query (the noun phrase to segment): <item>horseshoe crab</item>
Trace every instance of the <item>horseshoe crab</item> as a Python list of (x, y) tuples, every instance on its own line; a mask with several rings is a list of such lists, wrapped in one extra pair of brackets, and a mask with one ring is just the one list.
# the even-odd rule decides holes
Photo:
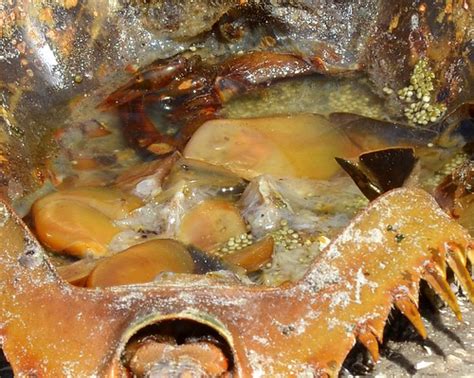
[[(379, 1), (339, 3), (243, 1), (187, 1), (178, 3), (166, 1), (132, 2), (122, 9), (118, 2), (61, 1), (57, 2), (14, 2), (0, 5), (1, 123), (0, 187), (3, 199), (0, 203), (0, 331), (2, 348), (15, 373), (50, 376), (195, 375), (209, 376), (291, 375), (336, 376), (354, 343), (365, 345), (375, 362), (389, 313), (395, 306), (424, 338), (427, 334), (418, 310), (420, 282), (424, 281), (461, 317), (460, 307), (449, 283), (453, 273), (472, 302), (474, 289), (469, 269), (474, 259), (470, 234), (446, 214), (412, 177), (417, 159), (411, 149), (439, 142), (437, 132), (457, 122), (456, 108), (471, 100), (472, 56), (469, 28), (472, 17), (468, 1), (438, 2), (401, 1), (396, 4)], [(304, 102), (298, 91), (282, 110), (269, 109), (273, 119), (226, 120), (242, 99), (261, 96), (259, 105), (302, 77), (335, 79), (337, 86), (324, 107), (290, 111), (291, 104)], [(465, 186), (458, 170), (435, 194), (440, 204), (455, 217), (471, 195), (456, 189), (452, 204), (444, 204), (451, 186)], [(358, 108), (346, 107), (361, 98), (359, 88), (345, 97), (344, 80), (358, 82), (365, 74), (380, 105), (362, 101)], [(392, 147), (392, 157), (409, 158), (409, 165), (381, 172), (378, 149)], [(372, 203), (355, 194), (334, 160), (336, 156)], [(140, 151), (128, 149), (109, 117), (114, 111), (120, 116), (126, 141)], [(366, 115), (370, 119), (332, 113), (342, 111)], [(294, 263), (305, 268), (294, 272), (284, 268)], [(381, 128), (396, 141), (379, 138)], [(112, 26), (106, 13), (122, 20)], [(47, 148), (60, 146), (59, 158)], [(315, 238), (315, 224), (325, 232)], [(72, 255), (61, 260), (51, 252)], [(297, 251), (288, 255), (273, 253), (280, 250)], [(50, 126), (57, 117), (60, 129)], [(287, 113), (299, 113), (295, 118), (285, 118)]]
[[(265, 288), (221, 282), (208, 288), (215, 279), (211, 276), (193, 281), (189, 287), (184, 280), (170, 278), (154, 285), (119, 287), (89, 291), (68, 285), (58, 277), (38, 243), (10, 208), (2, 203), (2, 284), (7, 295), (2, 296), (0, 315), (4, 350), (15, 372), (42, 375), (121, 375), (125, 369), (120, 362), (120, 356), (131, 337), (146, 326), (171, 319), (178, 321), (187, 320), (208, 326), (223, 337), (228, 347), (229, 370), (238, 376), (291, 374), (336, 375), (346, 355), (357, 340), (367, 347), (374, 359), (378, 360), (378, 347), (390, 309), (395, 305), (408, 318), (423, 337), (427, 335), (417, 309), (419, 282), (422, 278), (448, 303), (457, 316), (461, 317), (456, 299), (446, 280), (446, 261), (473, 301), (474, 285), (465, 267), (468, 260), (474, 262), (471, 238), (466, 231), (449, 218), (425, 191), (410, 189), (396, 189), (380, 197), (358, 216), (319, 256), (301, 281), (274, 288)], [(58, 348), (58, 340), (69, 348)]]

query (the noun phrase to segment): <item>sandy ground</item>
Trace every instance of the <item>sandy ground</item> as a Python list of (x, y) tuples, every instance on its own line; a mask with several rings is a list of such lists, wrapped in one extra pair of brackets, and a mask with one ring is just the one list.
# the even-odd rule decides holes
[(422, 312), (425, 325), (428, 332), (428, 338), (424, 340), (416, 334), (409, 323), (400, 317), (393, 320), (391, 325), (394, 330), (388, 335), (388, 339), (381, 351), (382, 357), (371, 372), (364, 372), (364, 364), (356, 362), (352, 369), (352, 374), (346, 371), (342, 375), (346, 377), (363, 375), (376, 378), (395, 377), (474, 377), (474, 305), (470, 304), (465, 298), (458, 298), (463, 315), (463, 322), (459, 322), (448, 307), (437, 310), (425, 308)]

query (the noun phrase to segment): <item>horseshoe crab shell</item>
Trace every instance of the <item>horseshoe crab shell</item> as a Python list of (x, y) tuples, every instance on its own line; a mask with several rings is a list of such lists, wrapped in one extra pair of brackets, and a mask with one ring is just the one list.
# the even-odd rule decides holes
[[(40, 2), (19, 1), (0, 5), (0, 190), (5, 200), (0, 207), (0, 281), (5, 294), (0, 297), (0, 330), (4, 351), (16, 374), (50, 375), (119, 375), (123, 370), (120, 358), (124, 347), (138, 330), (170, 320), (194, 323), (219, 340), (233, 373), (243, 376), (252, 373), (336, 375), (356, 339), (367, 347), (376, 360), (386, 318), (393, 304), (408, 317), (422, 336), (426, 335), (417, 310), (418, 281), (423, 278), (460, 315), (458, 303), (445, 279), (447, 263), (472, 297), (472, 287), (464, 266), (473, 260), (470, 235), (443, 214), (423, 190), (398, 189), (380, 197), (331, 244), (301, 282), (276, 288), (250, 288), (228, 277), (168, 278), (167, 284), (90, 291), (71, 286), (62, 281), (40, 247), (10, 206), (23, 210), (38, 196), (49, 192), (56, 178), (48, 164), (57, 147), (53, 133), (64, 124), (79, 123), (77, 134), (87, 129), (84, 125), (99, 102), (130, 77), (123, 68), (133, 71), (157, 59), (165, 60), (183, 51), (188, 54), (198, 48), (211, 69), (216, 63), (210, 52), (225, 59), (240, 50), (250, 51), (256, 48), (275, 53), (302, 54), (328, 75), (353, 74), (365, 69), (380, 96), (392, 103), (394, 110), (388, 113), (392, 120), (409, 123), (404, 116), (410, 82), (417, 62), (427, 56), (437, 77), (430, 100), (447, 105), (446, 115), (472, 99), (472, 46), (466, 26), (473, 22), (468, 1), (426, 4), (408, 0), (399, 2), (353, 1), (350, 7), (335, 1), (327, 8), (279, 2), (260, 5), (250, 1), (219, 1), (210, 16), (219, 23), (210, 29), (207, 17), (195, 17), (194, 10), (209, 6), (206, 1), (180, 3), (151, 1), (145, 9), (136, 1), (126, 9), (116, 1), (75, 1)], [(387, 228), (388, 222), (406, 227), (413, 234), (403, 240)], [(239, 40), (231, 30), (242, 23), (252, 31)], [(251, 28), (263, 18), (276, 33), (268, 39), (268, 29)], [(168, 17), (153, 19), (162, 4)], [(111, 132), (128, 154), (124, 138)], [(295, 29), (294, 17), (304, 21), (301, 29)], [(445, 118), (441, 118), (431, 127), (441, 129)], [(447, 232), (441, 237), (437, 231), (442, 225)], [(84, 155), (83, 167), (92, 162)], [(209, 284), (219, 285), (211, 294)], [(348, 18), (351, 7), (354, 17)]]

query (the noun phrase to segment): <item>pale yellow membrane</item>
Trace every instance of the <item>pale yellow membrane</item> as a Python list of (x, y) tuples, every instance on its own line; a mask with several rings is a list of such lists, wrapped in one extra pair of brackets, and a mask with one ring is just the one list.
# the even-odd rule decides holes
[(205, 161), (212, 164), (220, 165), (249, 180), (261, 174), (270, 174), (282, 177), (288, 176), (318, 179), (328, 179), (340, 169), (333, 157), (340, 156), (347, 157), (357, 154), (357, 150), (347, 137), (336, 128), (324, 117), (313, 115), (299, 115), (297, 116), (228, 120), (213, 120), (206, 123), (195, 133), (184, 150), (184, 157)]
[(222, 200), (207, 200), (196, 206), (192, 209), (184, 216), (178, 231), (177, 238), (186, 244), (192, 245), (204, 251), (211, 251), (231, 238), (247, 233), (246, 225), (241, 216), (238, 208), (229, 202)]
[(52, 250), (79, 257), (91, 256), (98, 257), (109, 254), (108, 245), (112, 239), (121, 230), (112, 222), (128, 215), (132, 211), (143, 204), (138, 198), (115, 189), (97, 187), (97, 188), (84, 187), (75, 189), (61, 191), (50, 194), (35, 202), (32, 208), (32, 216), (38, 239)]
[(192, 273), (194, 269), (194, 263), (192, 257), (183, 245), (176, 241), (168, 239), (156, 239), (133, 246), (126, 250), (120, 253), (100, 261), (89, 276), (87, 281), (86, 286), (91, 287), (105, 287), (132, 284), (151, 282), (162, 272), (187, 273)]

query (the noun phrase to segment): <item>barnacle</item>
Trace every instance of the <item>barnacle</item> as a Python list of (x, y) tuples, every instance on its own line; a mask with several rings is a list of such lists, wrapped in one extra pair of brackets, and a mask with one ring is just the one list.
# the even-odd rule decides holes
[[(70, 286), (58, 277), (40, 246), (22, 222), (5, 204), (1, 204), (2, 214), (0, 236), (2, 265), (1, 282), (7, 295), (1, 295), (0, 317), (4, 351), (17, 374), (32, 374), (53, 376), (118, 375), (125, 371), (120, 359), (128, 340), (147, 326), (171, 319), (184, 319), (209, 326), (223, 337), (228, 347), (229, 370), (240, 376), (259, 374), (269, 375), (306, 374), (336, 376), (346, 356), (357, 340), (367, 347), (374, 359), (378, 359), (378, 343), (382, 341), (384, 325), (392, 307), (397, 306), (424, 338), (426, 333), (417, 308), (419, 281), (424, 279), (446, 302), (460, 319), (460, 313), (456, 298), (446, 280), (446, 266), (450, 267), (470, 299), (474, 301), (474, 286), (466, 267), (468, 259), (472, 262), (472, 241), (466, 231), (446, 215), (426, 192), (418, 189), (395, 189), (381, 196), (360, 213), (351, 223), (313, 262), (307, 274), (298, 282), (270, 288), (225, 281), (210, 274), (194, 281), (190, 288), (185, 277), (171, 277), (149, 286), (127, 286), (89, 291)], [(402, 233), (406, 237), (398, 241), (396, 235)]]

